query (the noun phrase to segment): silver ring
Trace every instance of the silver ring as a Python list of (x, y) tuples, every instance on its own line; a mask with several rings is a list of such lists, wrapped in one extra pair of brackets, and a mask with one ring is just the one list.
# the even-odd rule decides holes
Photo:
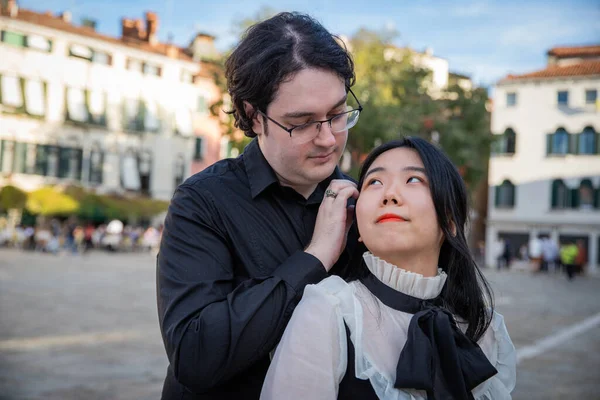
[(328, 188), (325, 192), (325, 197), (330, 197), (335, 199), (337, 197), (338, 193), (337, 193), (332, 190)]

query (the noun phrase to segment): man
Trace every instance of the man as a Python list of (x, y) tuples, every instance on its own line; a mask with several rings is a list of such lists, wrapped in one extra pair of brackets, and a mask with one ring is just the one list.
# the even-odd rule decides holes
[(269, 362), (269, 353), (274, 349), (306, 285), (316, 283), (331, 273), (341, 272), (356, 241), (355, 234), (346, 239), (352, 219), (349, 202), (358, 195), (355, 185), (340, 172), (337, 165), (346, 144), (348, 129), (356, 124), (361, 107), (351, 108), (347, 105), (354, 79), (353, 64), (347, 52), (324, 27), (308, 16), (294, 13), (283, 13), (250, 28), (226, 63), (226, 74), (236, 125), (254, 139), (237, 159), (222, 160), (183, 183), (173, 197), (166, 220), (157, 265), (158, 312), (163, 339), (170, 363), (163, 389), (162, 399), (258, 399)]

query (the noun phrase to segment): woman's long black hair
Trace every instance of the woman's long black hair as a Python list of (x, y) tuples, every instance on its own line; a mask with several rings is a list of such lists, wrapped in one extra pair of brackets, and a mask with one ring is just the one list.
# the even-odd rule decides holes
[[(367, 157), (360, 171), (358, 187), (361, 190), (365, 175), (372, 163), (382, 154), (389, 150), (403, 147), (415, 150), (421, 158), (428, 178), (430, 190), (438, 221), (445, 238), (440, 251), (438, 266), (444, 270), (448, 277), (441, 295), (444, 307), (467, 322), (468, 326), (466, 335), (476, 341), (480, 339), (487, 329), (491, 321), (493, 308), (493, 296), (489, 285), (474, 260), (468, 247), (465, 232), (468, 212), (466, 187), (457, 169), (446, 155), (435, 146), (420, 138), (407, 137), (402, 139), (388, 142), (374, 149)], [(350, 263), (350, 279), (355, 279), (366, 272), (361, 253), (367, 250), (361, 242)], [(455, 234), (452, 227), (454, 223), (456, 230)]]

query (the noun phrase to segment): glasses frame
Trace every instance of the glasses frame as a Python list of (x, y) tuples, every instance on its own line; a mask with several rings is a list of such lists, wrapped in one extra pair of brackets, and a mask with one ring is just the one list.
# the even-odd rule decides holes
[[(337, 114), (330, 118), (325, 120), (318, 121), (314, 121), (304, 124), (288, 128), (282, 124), (268, 116), (268, 115), (257, 108), (257, 112), (284, 130), (289, 133), (290, 137), (292, 137), (292, 132), (295, 130), (293, 129), (302, 128), (312, 124), (319, 124), (328, 123), (331, 130), (332, 120), (337, 117), (346, 114), (353, 112), (358, 110), (360, 118), (360, 113), (362, 112), (363, 108), (358, 99), (351, 89), (347, 87), (348, 92), (352, 95), (358, 104), (358, 108), (353, 109), (342, 113)], [(320, 126), (318, 127), (319, 131), (320, 131)], [(333, 133), (339, 133), (338, 131)]]

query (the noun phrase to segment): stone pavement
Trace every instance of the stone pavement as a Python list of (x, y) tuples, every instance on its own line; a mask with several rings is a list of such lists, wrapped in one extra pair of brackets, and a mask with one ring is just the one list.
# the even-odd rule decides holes
[[(167, 364), (158, 328), (155, 292), (155, 258), (149, 254), (113, 254), (97, 252), (84, 256), (34, 254), (0, 248), (0, 400), (46, 399), (53, 400), (127, 400), (158, 399)], [(600, 399), (600, 279), (587, 277), (568, 282), (562, 274), (534, 275), (525, 271), (501, 271), (484, 270), (495, 291), (498, 311), (504, 315), (510, 333), (522, 359), (518, 367), (518, 381), (513, 399)]]

